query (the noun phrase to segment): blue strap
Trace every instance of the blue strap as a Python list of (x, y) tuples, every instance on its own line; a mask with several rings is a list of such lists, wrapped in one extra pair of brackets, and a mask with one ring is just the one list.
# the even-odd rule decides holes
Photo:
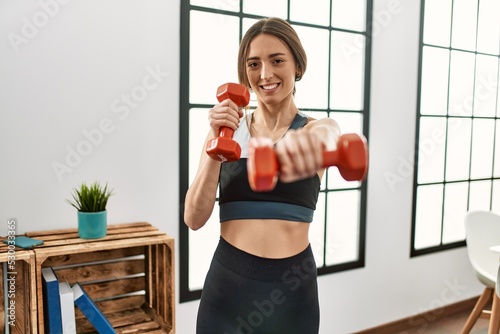
[(298, 113), (297, 113), (292, 123), (289, 128), (290, 129), (297, 129), (301, 128), (307, 123), (308, 117), (303, 116)]

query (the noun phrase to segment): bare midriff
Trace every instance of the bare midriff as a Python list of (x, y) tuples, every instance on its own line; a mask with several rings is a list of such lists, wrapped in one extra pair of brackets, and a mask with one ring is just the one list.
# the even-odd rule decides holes
[(297, 254), (306, 249), (309, 244), (308, 233), (310, 223), (270, 219), (248, 219), (246, 220), (235, 220), (225, 221), (221, 223), (221, 237), (232, 245), (237, 248), (253, 255), (265, 258), (274, 258), (276, 259), (289, 257)]

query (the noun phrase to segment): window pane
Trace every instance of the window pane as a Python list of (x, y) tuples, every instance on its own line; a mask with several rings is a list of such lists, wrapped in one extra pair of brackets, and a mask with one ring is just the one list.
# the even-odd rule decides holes
[(499, 14), (500, 12), (500, 2), (497, 0), (480, 0), (479, 15), (477, 49), (480, 52), (494, 54), (499, 55), (500, 26)]
[(439, 182), (443, 180), (444, 158), (445, 152), (446, 126), (446, 119), (441, 117), (421, 117), (420, 124), (418, 162), (418, 182), (420, 183)]
[(424, 47), (423, 50), (422, 70), (421, 97), (420, 113), (423, 115), (446, 115), (447, 109), (448, 76), (449, 64), (449, 52), (450, 51), (432, 47)]
[(448, 126), (447, 154), (446, 157), (446, 179), (447, 181), (468, 179), (469, 175), (470, 150), (471, 130), (471, 120), (464, 118), (450, 118)]
[[(335, 120), (340, 124), (342, 133), (355, 133), (362, 134), (362, 114), (358, 113), (337, 112), (331, 114), (331, 118)], [(327, 172), (328, 174), (328, 189), (336, 189), (355, 188), (360, 186), (360, 181), (346, 181), (340, 174), (338, 168), (329, 168)]]
[(341, 133), (345, 134), (346, 133), (362, 133), (363, 119), (363, 114), (355, 112), (332, 112), (330, 117), (337, 121), (341, 127)]
[(332, 265), (356, 260), (358, 256), (359, 228), (360, 191), (342, 191), (340, 192), (332, 192), (328, 194), (327, 231), (327, 241), (326, 246), (328, 251), (326, 255), (326, 265)]
[(470, 183), (469, 211), (480, 210), (490, 210), (491, 181), (487, 180), (488, 181), (475, 181)]
[(298, 26), (294, 26), (302, 42), (304, 48), (307, 54), (307, 68), (302, 80), (296, 83), (296, 103), (299, 108), (328, 109), (328, 79), (329, 41), (329, 32), (325, 29), (310, 28)]
[(240, 10), (239, 3), (239, 1), (232, 0), (228, 1), (212, 0), (192, 0), (190, 1), (191, 5), (200, 6), (209, 8), (213, 8), (217, 9), (222, 10), (237, 12)]
[(366, 0), (352, 0), (348, 1), (342, 0), (332, 0), (332, 27), (358, 31), (364, 31), (366, 26), (365, 19), (366, 21)]
[[(337, 4), (333, 20), (343, 29), (355, 31), (354, 33), (338, 32), (332, 37), (331, 17), (333, 5), (327, 0), (316, 0), (312, 3), (298, 0), (279, 0), (268, 2), (257, 0), (228, 1), (208, 0), (188, 0), (190, 16), (181, 18), (181, 30), (189, 17), (190, 25), (181, 36), (182, 57), (189, 60), (189, 64), (181, 69), (181, 77), (189, 76), (189, 80), (180, 81), (186, 86), (179, 88), (187, 94), (187, 99), (181, 102), (181, 113), (189, 113), (181, 117), (181, 150), (180, 157), (184, 163), (188, 163), (188, 174), (181, 181), (181, 192), (187, 191), (197, 172), (200, 156), (204, 156), (204, 142), (210, 127), (206, 121), (208, 107), (217, 103), (215, 93), (218, 86), (224, 82), (237, 82), (237, 55), (240, 37), (261, 17), (277, 16), (285, 19), (288, 15), (308, 54), (308, 68), (302, 80), (296, 83), (297, 92), (294, 100), (299, 109), (317, 119), (324, 117), (333, 117), (338, 120), (344, 132), (362, 132), (366, 122), (364, 118), (364, 101), (370, 97), (364, 96), (365, 58), (365, 22), (367, 17), (365, 0), (343, 1), (335, 0)], [(362, 265), (364, 254), (358, 253), (361, 248), (359, 232), (364, 226), (365, 217), (361, 215), (361, 194), (364, 189), (361, 182), (346, 182), (338, 174), (337, 168), (329, 168), (322, 181), (319, 196), (309, 237), (318, 266), (327, 272), (345, 270), (343, 266), (330, 268), (332, 264), (349, 264), (357, 267)], [(180, 300), (193, 299), (200, 291), (220, 234), (219, 207), (216, 202), (215, 210), (204, 228), (195, 232), (188, 229), (181, 219), (179, 228), (187, 233), (187, 242), (180, 245), (181, 259), (181, 281), (187, 283), (187, 292), (181, 284)], [(256, 106), (255, 94), (251, 93), (250, 106)], [(223, 37), (223, 50), (218, 46)], [(382, 14), (380, 25), (386, 23)], [(331, 184), (336, 187), (332, 190), (326, 184)], [(339, 76), (331, 80), (332, 73)], [(336, 110), (333, 114), (332, 105)]]
[(477, 1), (465, 0), (453, 0), (453, 5), (452, 48), (467, 50), (475, 50), (476, 38), (477, 10)]
[(492, 201), (492, 205), (491, 210), (495, 212), (500, 213), (500, 180), (494, 180), (493, 183)]
[(363, 99), (364, 57), (365, 39), (362, 35), (340, 32), (332, 32), (331, 79), (331, 91), (330, 89), (331, 100), (330, 104), (332, 109), (357, 110), (362, 110), (363, 106)]
[(305, 109), (301, 110), (299, 110), (308, 116), (309, 117), (311, 117), (315, 119), (320, 119), (326, 117), (328, 117), (328, 113), (325, 111), (312, 111)]
[(471, 179), (484, 178), (489, 178), (492, 174), (493, 153), (494, 151), (493, 147), (494, 139), (494, 128), (495, 124), (494, 121), (482, 119), (473, 119), (473, 136), (472, 147), (471, 170)]
[(243, 11), (246, 13), (270, 17), (279, 17), (285, 19), (287, 18), (287, 0), (280, 0), (266, 1), (264, 6), (262, 0), (244, 0), (243, 3)]
[(474, 109), (474, 116), (483, 117), (495, 117), (497, 105), (496, 95), (496, 91), (498, 79), (498, 69), (499, 61), (498, 57), (479, 55), (477, 55), (476, 68)]
[[(213, 104), (217, 103), (215, 96), (217, 88), (220, 84), (227, 82), (237, 82), (237, 56), (239, 44), (239, 22), (237, 18), (224, 15), (193, 11), (191, 13), (190, 48), (190, 103), (206, 103)], [(215, 47), (219, 42), (218, 36), (223, 36), (224, 40), (224, 52), (217, 52)], [(218, 78), (219, 82), (213, 82), (214, 78)]]
[(474, 54), (456, 51), (452, 51), (450, 72), (449, 111), (450, 115), (457, 116), (472, 116), (474, 77), (474, 62), (475, 64)]
[(415, 238), (414, 245), (415, 249), (420, 249), (439, 245), (441, 241), (441, 233), (443, 186), (441, 185), (433, 185), (429, 186), (418, 186), (416, 203), (417, 207), (415, 221)]
[[(500, 101), (499, 79), (500, 21), (497, 16), (500, 11), (500, 0), (442, 0), (436, 1), (426, 0), (423, 14), (421, 76), (418, 130), (420, 148), (427, 139), (432, 129), (441, 129), (446, 119), (444, 151), (431, 140), (423, 147), (436, 148), (433, 152), (439, 159), (439, 163), (429, 164), (429, 153), (420, 149), (418, 153), (419, 161), (414, 207), (414, 235), (412, 255), (428, 253), (420, 249), (434, 246), (438, 249), (447, 249), (446, 244), (455, 243), (460, 246), (465, 237), (463, 218), (467, 210), (487, 210), (494, 205), (500, 209), (500, 204), (495, 205), (492, 198), (500, 202), (500, 183), (497, 190), (495, 177), (500, 177), (500, 143), (500, 113), (498, 101)], [(441, 183), (440, 176), (444, 168), (444, 183), (435, 187), (444, 187), (444, 210), (438, 227), (440, 202), (426, 205), (420, 204), (421, 198), (427, 201), (440, 200), (440, 194), (437, 190), (432, 194), (427, 190), (424, 197), (422, 190), (432, 183)], [(426, 230), (431, 237), (430, 241), (417, 240)], [(442, 241), (438, 242), (440, 226)], [(425, 162), (422, 166), (422, 156)], [(431, 207), (431, 213), (426, 212)]]
[(464, 218), (467, 211), (468, 189), (468, 182), (457, 183), (447, 184), (445, 188), (445, 202), (443, 222), (443, 242), (447, 243), (464, 240), (465, 238), (465, 233)]
[[(497, 95), (497, 101), (499, 101), (497, 104), (496, 109), (496, 114), (497, 118), (500, 117), (500, 78), (499, 79), (500, 73), (500, 68), (498, 73), (497, 71), (497, 73), (496, 84), (492, 84), (495, 82), (490, 80), (489, 79), (490, 85), (489, 83), (489, 88), (493, 91), (496, 89), (492, 87), (496, 87)], [(499, 65), (500, 67), (500, 64)]]
[(342, 176), (340, 173), (338, 168), (334, 167), (335, 168), (330, 168), (327, 170), (328, 176), (328, 188), (331, 189), (348, 189), (357, 188), (361, 185), (359, 181), (346, 181)]
[(424, 43), (448, 47), (450, 44), (451, 12), (452, 8), (452, 0), (444, 0), (434, 1), (425, 1), (424, 24)]
[(247, 31), (253, 24), (257, 22), (257, 19), (245, 18), (244, 17), (242, 27), (243, 25), (243, 31), (242, 35), (244, 35)]
[(198, 109), (196, 108), (189, 111), (189, 128), (192, 130), (189, 133), (189, 184), (191, 184), (195, 178), (198, 167), (198, 164), (202, 153), (205, 150), (204, 143), (210, 130), (210, 127), (207, 120), (208, 114), (208, 109)]
[(219, 211), (219, 206), (216, 204), (212, 215), (204, 227), (196, 231), (189, 230), (189, 286), (190, 290), (196, 290), (202, 288), (206, 274), (210, 265), (213, 254), (218, 243), (220, 234)]
[[(320, 193), (319, 196), (314, 215), (313, 220), (310, 226), (309, 233), (309, 237), (311, 245), (318, 268), (319, 267), (323, 266), (324, 262), (325, 240), (324, 241), (325, 231), (325, 222), (326, 198), (325, 193)], [(328, 252), (328, 250), (325, 251)]]
[(493, 174), (494, 177), (500, 177), (500, 122), (498, 119), (496, 122), (495, 147), (495, 158), (494, 162), (495, 162)]
[[(320, 119), (326, 117), (328, 117), (328, 113), (327, 112), (323, 112), (309, 111), (307, 109), (305, 110), (300, 110), (303, 112), (309, 117), (311, 117), (315, 119)], [(322, 190), (326, 189), (326, 177), (324, 176), (321, 181), (321, 184), (320, 189)], [(336, 168), (332, 168), (330, 169), (334, 169)]]
[(311, 3), (307, 1), (301, 0), (290, 0), (290, 17), (291, 21), (298, 21), (317, 25), (328, 26), (329, 24), (330, 0), (314, 0), (314, 10), (311, 10)]

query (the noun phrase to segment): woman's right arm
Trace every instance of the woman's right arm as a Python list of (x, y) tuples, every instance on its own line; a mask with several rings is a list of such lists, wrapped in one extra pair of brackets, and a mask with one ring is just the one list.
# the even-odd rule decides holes
[[(212, 214), (215, 202), (221, 163), (221, 162), (212, 159), (204, 152), (202, 152), (198, 171), (193, 182), (186, 193), (185, 201), (184, 220), (186, 225), (191, 229), (196, 230), (203, 227)], [(208, 140), (212, 139), (213, 135), (209, 134), (205, 143), (205, 148)]]
[[(204, 226), (210, 217), (212, 213), (215, 203), (221, 164), (221, 162), (213, 159), (203, 150), (200, 160), (198, 170), (193, 182), (186, 193), (184, 213), (184, 222), (191, 229), (196, 230)], [(243, 116), (243, 113), (232, 100), (226, 99), (209, 110), (209, 115), (208, 117), (211, 129), (203, 147), (206, 147), (209, 140), (218, 136), (220, 127), (225, 126), (236, 130), (239, 124), (239, 118)]]

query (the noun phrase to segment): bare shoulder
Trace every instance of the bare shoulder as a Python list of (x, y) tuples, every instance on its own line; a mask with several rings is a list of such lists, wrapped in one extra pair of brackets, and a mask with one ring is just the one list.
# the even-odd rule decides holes
[(308, 116), (306, 123), (306, 125), (308, 125), (313, 122), (317, 121), (318, 120), (312, 117)]
[(305, 126), (310, 127), (322, 125), (320, 126), (329, 126), (336, 129), (339, 127), (338, 123), (333, 119), (328, 117), (317, 119), (310, 117), (308, 117), (307, 121)]
[(338, 124), (335, 120), (331, 118), (326, 117), (319, 119), (312, 119), (307, 122), (303, 129), (308, 132), (314, 133), (319, 137), (323, 144), (326, 149), (330, 150), (334, 150), (336, 147), (336, 143), (341, 133), (340, 128)]

